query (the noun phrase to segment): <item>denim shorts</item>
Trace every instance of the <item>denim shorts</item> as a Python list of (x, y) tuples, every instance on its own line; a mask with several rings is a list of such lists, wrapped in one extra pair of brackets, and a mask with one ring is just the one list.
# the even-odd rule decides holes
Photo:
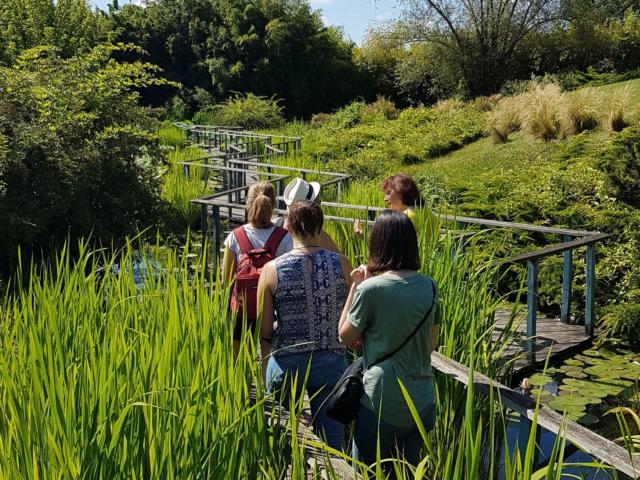
[[(327, 351), (318, 351), (313, 353), (285, 354), (270, 357), (268, 362), (266, 378), (268, 392), (276, 392), (276, 398), (281, 399), (284, 407), (288, 408), (292, 395), (296, 399), (300, 399), (304, 386), (310, 399), (310, 405), (313, 418), (313, 426), (315, 434), (324, 440), (329, 446), (338, 450), (342, 450), (344, 446), (344, 426), (326, 415), (324, 405), (326, 399), (334, 386), (341, 377), (347, 366), (344, 354)], [(306, 385), (303, 385), (307, 373), (309, 369)], [(295, 384), (295, 391), (290, 387)]]

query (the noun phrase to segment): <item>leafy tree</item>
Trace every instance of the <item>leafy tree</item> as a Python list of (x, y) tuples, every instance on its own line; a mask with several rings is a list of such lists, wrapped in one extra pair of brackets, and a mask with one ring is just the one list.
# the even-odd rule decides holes
[(68, 57), (87, 50), (108, 36), (108, 24), (103, 16), (91, 10), (85, 0), (0, 0), (0, 64), (10, 65), (22, 51), (40, 45), (56, 46), (61, 56)]
[(467, 93), (473, 96), (490, 94), (498, 90), (504, 81), (518, 48), (531, 32), (537, 31), (559, 17), (559, 6), (556, 0), (401, 0), (405, 7), (404, 21), (409, 25), (415, 40), (436, 43), (451, 54), (447, 56), (455, 61), (466, 83)]
[[(144, 8), (128, 5), (112, 13), (110, 17), (117, 39), (142, 46), (149, 54), (148, 60), (162, 67), (168, 78), (184, 85), (180, 107), (184, 105), (192, 111), (206, 107), (202, 102), (203, 95), (194, 95), (198, 87), (210, 93), (214, 102), (224, 100), (233, 92), (250, 92), (262, 96), (281, 98), (286, 113), (290, 116), (307, 116), (314, 112), (331, 110), (349, 101), (362, 90), (363, 77), (354, 62), (352, 44), (345, 41), (341, 30), (324, 27), (319, 12), (312, 10), (306, 0), (193, 0), (186, 2), (179, 0), (156, 0)], [(155, 91), (150, 100), (156, 103), (165, 103), (170, 93), (166, 90)]]
[(64, 59), (54, 47), (40, 47), (23, 52), (11, 68), (0, 68), (0, 198), (0, 266), (10, 272), (19, 246), (26, 252), (36, 248), (46, 249), (69, 236), (93, 235), (98, 241), (111, 242), (152, 222), (157, 204), (157, 140), (153, 134), (154, 122), (147, 109), (138, 106), (139, 96), (136, 89), (165, 82), (156, 78), (157, 68), (143, 63), (124, 64), (113, 60), (112, 53), (132, 48), (121, 46), (98, 46), (86, 54)]

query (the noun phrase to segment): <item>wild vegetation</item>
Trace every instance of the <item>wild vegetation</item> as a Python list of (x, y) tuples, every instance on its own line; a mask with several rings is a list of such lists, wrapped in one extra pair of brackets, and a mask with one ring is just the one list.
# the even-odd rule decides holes
[[(268, 398), (263, 391), (260, 369), (253, 350), (255, 332), (250, 332), (237, 360), (232, 355), (231, 327), (226, 310), (228, 292), (218, 288), (213, 293), (205, 284), (211, 280), (200, 267), (193, 275), (186, 264), (191, 248), (186, 244), (180, 261), (176, 252), (166, 251), (161, 255), (158, 246), (133, 250), (132, 243), (117, 254), (90, 251), (87, 244), (80, 244), (78, 257), (65, 248), (51, 265), (32, 265), (31, 282), (5, 298), (0, 309), (0, 365), (4, 376), (0, 386), (0, 403), (5, 414), (0, 419), (0, 474), (7, 475), (126, 478), (134, 476), (237, 478), (281, 478), (289, 468), (294, 478), (302, 478), (305, 446), (287, 437), (298, 429), (301, 400), (280, 428), (276, 418), (269, 419)], [(436, 378), (440, 413), (423, 461), (415, 473), (401, 462), (394, 463), (400, 478), (476, 478), (504, 468), (509, 478), (528, 479), (535, 468), (532, 442), (521, 454), (503, 451), (505, 409), (444, 376)], [(509, 364), (500, 361), (500, 352), (509, 340), (508, 330), (496, 344), (489, 343), (490, 314), (500, 303), (492, 292), (493, 268), (477, 270), (469, 256), (456, 254), (458, 246), (453, 237), (445, 236), (436, 245), (421, 243), (422, 268), (437, 279), (444, 305), (441, 352), (469, 365), (471, 369), (499, 378), (509, 372)], [(365, 470), (365, 478), (383, 478), (379, 463)], [(557, 451), (553, 456), (554, 466), (562, 471), (562, 459)], [(133, 278), (142, 265), (146, 265), (139, 285)]]
[[(382, 206), (381, 178), (404, 170), (416, 179), (428, 204), (438, 211), (607, 232), (613, 236), (598, 249), (597, 294), (603, 341), (638, 350), (640, 287), (640, 80), (640, 4), (634, 0), (527, 0), (491, 1), (406, 0), (399, 20), (371, 30), (359, 48), (338, 28), (327, 26), (306, 0), (157, 0), (141, 6), (112, 4), (105, 12), (93, 9), (83, 0), (0, 0), (0, 412), (0, 478), (132, 478), (303, 478), (305, 446), (293, 435), (302, 420), (302, 398), (282, 426), (267, 412), (274, 399), (265, 394), (255, 351), (257, 332), (250, 332), (237, 361), (232, 355), (226, 291), (214, 288), (216, 273), (207, 268), (206, 245), (190, 242), (201, 212), (190, 201), (215, 189), (219, 181), (205, 169), (178, 163), (203, 156), (170, 121), (231, 125), (303, 136), (303, 152), (283, 160), (287, 166), (354, 173), (352, 187), (336, 198), (348, 203)], [(420, 233), (421, 270), (438, 280), (444, 311), (440, 352), (490, 377), (507, 381), (513, 366), (500, 355), (512, 339), (511, 324), (491, 343), (493, 312), (510, 302), (517, 314), (522, 287), (513, 273), (493, 261), (556, 240), (549, 236), (487, 231), (475, 236), (463, 255), (459, 240), (449, 232), (433, 242)], [(416, 469), (392, 460), (398, 478), (561, 478), (565, 469), (563, 435), (558, 436), (547, 467), (536, 471), (534, 434), (523, 451), (508, 449), (509, 416), (491, 391), (488, 398), (444, 375), (436, 375), (439, 412), (435, 430), (427, 436), (423, 459)], [(558, 375), (561, 391), (582, 393), (581, 401), (552, 398), (539, 387), (537, 400), (583, 421), (584, 405), (595, 405), (603, 392), (584, 380), (615, 380), (607, 394), (628, 388), (639, 372), (602, 348), (533, 379), (542, 387), (547, 374)], [(561, 261), (559, 257), (541, 264), (539, 298), (543, 310), (558, 310)], [(351, 225), (330, 223), (325, 227), (355, 265), (367, 257), (367, 239), (354, 236)], [(637, 400), (614, 409), (629, 452), (637, 448)], [(573, 312), (583, 309), (584, 262), (577, 259)], [(365, 478), (384, 478), (380, 462), (362, 468)], [(426, 214), (415, 220), (419, 232), (425, 231)], [(637, 361), (637, 354), (623, 351), (624, 362)]]
[(16, 257), (19, 246), (25, 253), (40, 249), (47, 250), (69, 237), (74, 238), (91, 234), (95, 240), (110, 244), (141, 227), (153, 224), (159, 207), (157, 170), (162, 161), (155, 132), (157, 122), (144, 107), (139, 106), (137, 88), (168, 83), (156, 76), (157, 68), (145, 63), (120, 63), (113, 58), (116, 52), (128, 51), (137, 47), (98, 46), (86, 53), (65, 60), (54, 47), (38, 47), (22, 52), (12, 67), (0, 67), (0, 209), (0, 268), (6, 276), (17, 266)]

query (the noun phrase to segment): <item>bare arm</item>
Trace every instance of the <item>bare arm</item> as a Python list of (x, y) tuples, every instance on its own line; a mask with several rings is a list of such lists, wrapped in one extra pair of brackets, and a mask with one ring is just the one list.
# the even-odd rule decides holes
[(341, 253), (340, 250), (331, 237), (323, 230), (320, 235), (319, 246), (324, 249), (333, 252), (337, 253)]
[(236, 269), (236, 254), (226, 247), (224, 251), (224, 254), (222, 266), (222, 270), (221, 285), (225, 286), (231, 283), (235, 275)]
[(433, 324), (430, 331), (429, 338), (429, 354), (430, 354), (437, 350), (437, 348), (439, 340), (439, 325), (437, 324)]
[(260, 320), (260, 342), (262, 358), (262, 370), (263, 382), (266, 382), (266, 371), (268, 358), (271, 353), (275, 317), (274, 313), (273, 290), (275, 283), (272, 281), (275, 274), (271, 261), (262, 270), (259, 281), (257, 294), (258, 308), (258, 317)]
[(348, 320), (348, 314), (351, 307), (358, 283), (354, 282), (351, 286), (348, 297), (344, 306), (340, 320), (338, 332), (339, 334), (339, 339), (341, 343), (348, 346), (361, 339), (361, 334), (358, 329), (351, 324)]

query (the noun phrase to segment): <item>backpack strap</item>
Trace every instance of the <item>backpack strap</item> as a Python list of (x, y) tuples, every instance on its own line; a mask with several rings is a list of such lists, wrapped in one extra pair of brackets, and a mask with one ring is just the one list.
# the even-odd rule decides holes
[(241, 226), (233, 230), (234, 235), (238, 243), (240, 250), (240, 255), (246, 255), (249, 251), (254, 249), (253, 245), (248, 237), (244, 227)]
[(284, 229), (276, 226), (264, 246), (264, 249), (270, 251), (274, 256), (280, 244), (288, 232)]

